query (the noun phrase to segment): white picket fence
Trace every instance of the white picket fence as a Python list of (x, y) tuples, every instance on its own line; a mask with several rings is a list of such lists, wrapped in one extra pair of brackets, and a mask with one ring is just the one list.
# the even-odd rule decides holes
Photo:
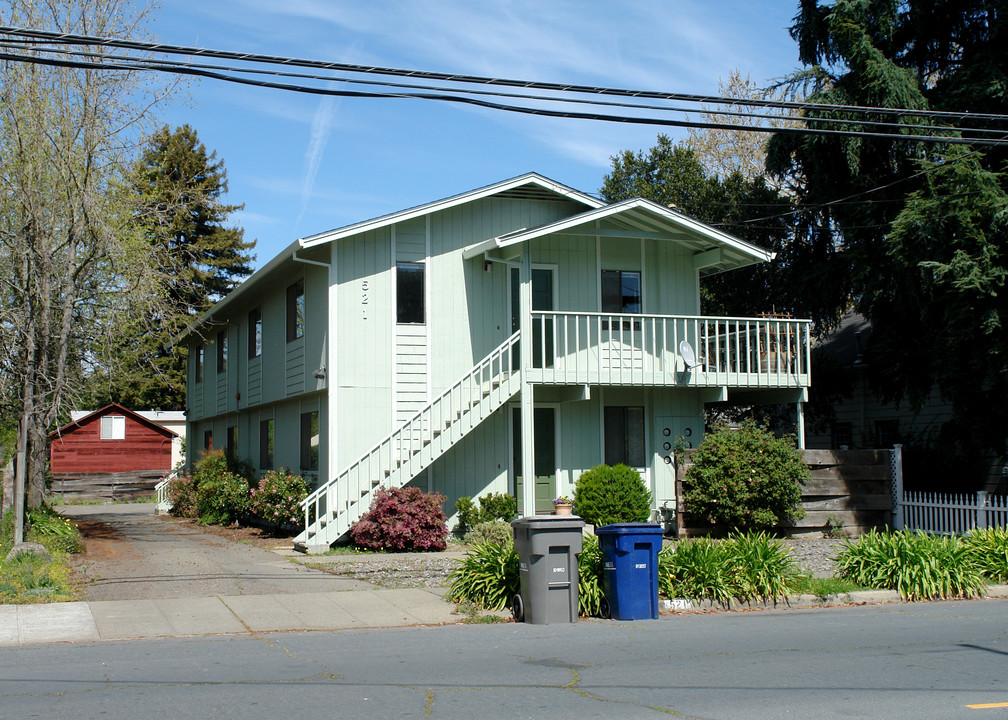
[(957, 535), (967, 533), (974, 529), (985, 529), (991, 527), (1008, 528), (1008, 496), (990, 494), (984, 491), (973, 494), (953, 494), (904, 491), (903, 486), (902, 461), (902, 445), (894, 445), (891, 458), (891, 487), (893, 503), (892, 525), (895, 530), (921, 530), (929, 533), (945, 535)]
[(905, 492), (897, 516), (901, 521), (903, 529), (922, 530), (933, 534), (954, 535), (966, 533), (974, 529), (984, 529), (990, 527), (1008, 527), (1008, 497), (993, 495), (981, 491), (974, 494), (953, 494), (914, 492)]

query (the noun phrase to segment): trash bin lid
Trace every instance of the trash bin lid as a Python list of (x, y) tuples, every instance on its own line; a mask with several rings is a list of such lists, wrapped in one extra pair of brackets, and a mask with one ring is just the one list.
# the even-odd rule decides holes
[(643, 535), (653, 534), (662, 535), (663, 531), (662, 525), (648, 523), (615, 523), (595, 528), (595, 535), (622, 535), (626, 534)]
[(580, 529), (584, 527), (585, 523), (580, 517), (573, 515), (567, 516), (544, 515), (540, 516), (527, 516), (516, 519), (511, 522), (512, 527), (526, 529), (551, 530), (559, 530)]

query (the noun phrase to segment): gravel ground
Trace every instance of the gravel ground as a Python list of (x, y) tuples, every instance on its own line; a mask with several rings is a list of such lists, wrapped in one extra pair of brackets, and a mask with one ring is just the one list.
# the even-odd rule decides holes
[[(367, 581), (376, 585), (395, 588), (410, 587), (424, 587), (433, 588), (445, 586), (449, 574), (459, 563), (465, 552), (465, 546), (452, 546), (447, 553), (412, 553), (345, 555), (304, 558), (303, 564), (343, 576)], [(830, 577), (835, 569), (834, 556), (842, 545), (839, 540), (819, 537), (801, 537), (782, 540), (800, 568), (819, 577)]]

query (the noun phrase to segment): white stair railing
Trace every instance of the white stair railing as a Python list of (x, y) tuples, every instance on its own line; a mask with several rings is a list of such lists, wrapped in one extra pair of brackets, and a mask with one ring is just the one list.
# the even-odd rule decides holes
[(369, 507), (378, 487), (399, 487), (405, 485), (518, 392), (520, 384), (518, 371), (512, 369), (517, 352), (519, 332), (515, 333), (406, 422), (308, 496), (302, 503), (305, 515), (305, 529), (294, 543), (313, 547), (328, 546), (344, 535)]

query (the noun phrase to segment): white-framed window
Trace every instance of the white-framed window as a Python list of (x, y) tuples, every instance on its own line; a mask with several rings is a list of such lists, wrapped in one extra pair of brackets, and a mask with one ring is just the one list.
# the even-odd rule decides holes
[(115, 415), (108, 415), (101, 418), (101, 424), (100, 435), (101, 439), (117, 440), (121, 440), (125, 438), (125, 416)]

